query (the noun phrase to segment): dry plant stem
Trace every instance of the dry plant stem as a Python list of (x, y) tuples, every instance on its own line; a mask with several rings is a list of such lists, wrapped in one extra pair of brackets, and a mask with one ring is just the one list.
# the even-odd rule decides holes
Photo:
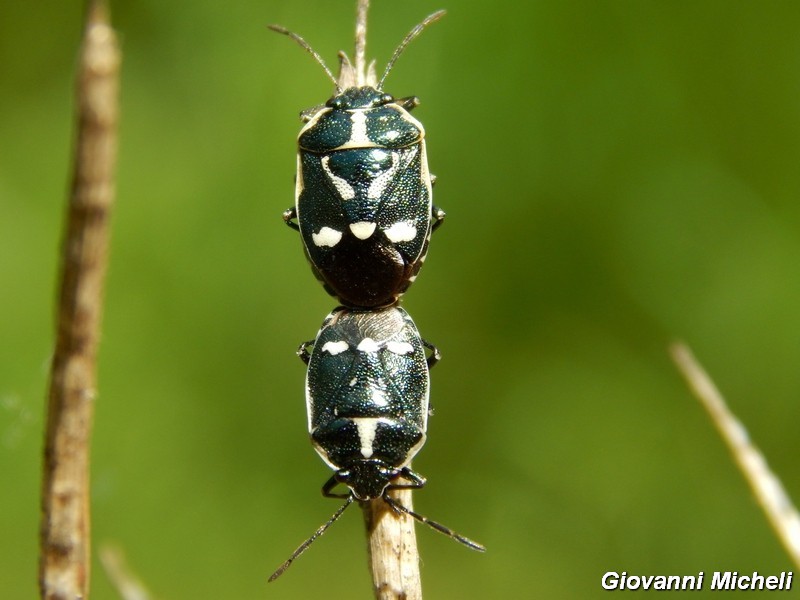
[[(368, 539), (368, 552), (375, 596), (377, 600), (421, 600), (422, 596), (418, 553), (413, 518), (405, 514), (396, 514), (380, 497), (362, 505)], [(392, 490), (389, 494), (407, 508), (412, 508), (411, 490)]]
[[(368, 540), (368, 557), (375, 596), (379, 600), (421, 600), (422, 596), (418, 553), (413, 518), (405, 514), (397, 514), (379, 497), (362, 505)], [(358, 0), (354, 58), (355, 81), (357, 86), (367, 85), (366, 57), (367, 14), (370, 0)], [(389, 493), (403, 505), (412, 509), (411, 490), (394, 490)], [(339, 82), (343, 81), (341, 73)]]
[(89, 450), (96, 380), (96, 354), (99, 335), (108, 238), (109, 214), (114, 193), (119, 55), (115, 34), (108, 24), (107, 11), (99, 2), (92, 2), (88, 7), (77, 81), (77, 126), (73, 173), (62, 248), (56, 343), (50, 377), (44, 458), (39, 575), (41, 597), (48, 600), (74, 600), (88, 598), (90, 554), (89, 529)]
[(672, 357), (692, 391), (705, 407), (724, 440), (776, 533), (796, 566), (800, 569), (800, 516), (787, 494), (780, 481), (771, 471), (763, 455), (750, 439), (745, 427), (728, 408), (724, 399), (711, 379), (696, 360), (688, 347), (680, 342), (671, 346), (670, 351)]
[(356, 85), (359, 87), (366, 85), (366, 45), (367, 23), (367, 14), (369, 6), (369, 0), (358, 0), (354, 56), (354, 61), (356, 80)]

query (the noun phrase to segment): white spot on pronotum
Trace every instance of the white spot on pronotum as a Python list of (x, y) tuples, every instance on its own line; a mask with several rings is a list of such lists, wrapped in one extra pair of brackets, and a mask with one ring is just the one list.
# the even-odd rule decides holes
[(321, 163), (323, 170), (343, 200), (352, 200), (356, 194), (354, 189), (350, 183), (345, 179), (333, 173), (329, 166), (330, 156), (328, 154), (322, 158)]
[(379, 349), (379, 345), (372, 339), (367, 337), (362, 340), (357, 346), (357, 350), (364, 353), (377, 352)]
[(352, 420), (357, 428), (361, 449), (361, 453), (364, 458), (370, 458), (373, 453), (373, 445), (376, 435), (379, 418), (353, 418)]
[(391, 352), (395, 354), (402, 355), (413, 353), (414, 349), (411, 343), (405, 342), (390, 341), (386, 345), (386, 349)]
[(349, 382), (349, 387), (353, 387), (355, 386), (357, 382), (357, 378), (352, 378)]
[(349, 225), (349, 227), (354, 236), (359, 239), (364, 240), (368, 239), (374, 232), (376, 227), (376, 223), (372, 222), (361, 221)]
[(342, 232), (336, 230), (329, 227), (322, 227), (318, 233), (312, 233), (312, 237), (314, 244), (318, 247), (334, 247), (342, 239)]
[(337, 355), (347, 350), (348, 348), (348, 343), (342, 339), (338, 341), (329, 341), (325, 343), (322, 347), (322, 352), (327, 352), (332, 355)]
[(368, 137), (366, 124), (367, 116), (364, 111), (355, 111), (351, 113), (351, 124), (352, 126), (350, 139), (348, 143), (350, 145), (361, 145), (363, 144), (372, 145)]
[(390, 241), (394, 243), (411, 241), (417, 236), (417, 229), (411, 222), (397, 222), (384, 230), (385, 234)]

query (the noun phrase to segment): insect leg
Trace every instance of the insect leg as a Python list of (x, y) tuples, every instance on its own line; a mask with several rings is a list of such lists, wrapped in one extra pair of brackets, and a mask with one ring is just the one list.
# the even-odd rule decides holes
[(427, 364), (430, 369), (441, 359), (441, 354), (438, 348), (429, 342), (421, 338), (422, 345), (426, 348), (432, 352), (426, 359)]
[(420, 105), (420, 99), (416, 96), (406, 97), (397, 99), (394, 101), (406, 110), (410, 111)]
[(299, 231), (299, 225), (293, 220), (297, 218), (296, 207), (291, 207), (283, 212), (282, 216), (285, 223), (290, 227), (295, 230)]
[(339, 483), (335, 477), (336, 476), (331, 476), (322, 487), (322, 493), (324, 497), (333, 498), (354, 498), (354, 497), (351, 491), (346, 494), (335, 494), (330, 491)]
[(433, 222), (431, 230), (432, 232), (436, 230), (443, 222), (445, 218), (446, 214), (444, 210), (433, 204), (432, 209), (432, 216)]
[(353, 501), (352, 494), (347, 500), (331, 517), (328, 521), (321, 526), (305, 541), (295, 550), (292, 554), (270, 577), (268, 581), (272, 582), (285, 572), (296, 558), (297, 558), (318, 538), (338, 519)]
[(311, 355), (308, 348), (314, 345), (315, 340), (308, 340), (310, 341), (303, 342), (298, 348), (296, 352), (297, 355), (307, 366), (309, 363)]
[(439, 532), (444, 534), (472, 549), (477, 551), (484, 552), (486, 547), (465, 537), (457, 533), (451, 529), (418, 513), (404, 506), (392, 498), (385, 492), (382, 497), (389, 506), (396, 511), (402, 512), (407, 514), (420, 522), (425, 524)]

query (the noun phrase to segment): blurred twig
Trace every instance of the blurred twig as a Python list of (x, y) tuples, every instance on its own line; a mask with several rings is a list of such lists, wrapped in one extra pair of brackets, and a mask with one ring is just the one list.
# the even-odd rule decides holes
[(104, 569), (108, 575), (114, 587), (118, 592), (123, 600), (151, 600), (151, 595), (138, 578), (130, 569), (126, 561), (124, 553), (121, 548), (110, 544), (103, 544), (100, 548), (99, 556)]
[(794, 563), (800, 568), (800, 517), (778, 478), (771, 471), (763, 455), (751, 441), (745, 427), (728, 408), (724, 399), (708, 375), (696, 360), (687, 346), (681, 343), (676, 343), (670, 347), (671, 356), (694, 394), (703, 404), (724, 440), (772, 526)]
[(88, 598), (90, 561), (89, 520), (89, 451), (96, 380), (96, 356), (101, 318), (110, 211), (114, 194), (114, 170), (116, 162), (119, 54), (115, 34), (109, 25), (106, 5), (99, 1), (89, 3), (77, 79), (77, 127), (72, 181), (67, 210), (62, 251), (56, 342), (50, 377), (44, 459), (39, 576), (41, 597), (48, 600), (74, 600)]

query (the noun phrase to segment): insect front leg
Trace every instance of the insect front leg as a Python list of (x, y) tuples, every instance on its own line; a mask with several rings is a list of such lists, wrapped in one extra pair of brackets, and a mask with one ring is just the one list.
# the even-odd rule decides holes
[(333, 488), (339, 483), (334, 475), (330, 477), (322, 487), (322, 494), (324, 497), (335, 498), (352, 498), (352, 492), (348, 491), (348, 494), (337, 494), (332, 492)]
[(403, 467), (400, 471), (398, 475), (410, 482), (409, 483), (401, 484), (391, 484), (388, 489), (421, 489), (426, 483), (426, 478), (407, 467)]
[(282, 215), (284, 221), (288, 226), (297, 231), (299, 231), (299, 225), (294, 221), (297, 217), (297, 212), (296, 207), (291, 207), (283, 212)]
[(308, 366), (311, 356), (311, 354), (307, 348), (314, 346), (315, 340), (308, 340), (310, 341), (303, 342), (298, 348), (296, 352), (297, 356)]

